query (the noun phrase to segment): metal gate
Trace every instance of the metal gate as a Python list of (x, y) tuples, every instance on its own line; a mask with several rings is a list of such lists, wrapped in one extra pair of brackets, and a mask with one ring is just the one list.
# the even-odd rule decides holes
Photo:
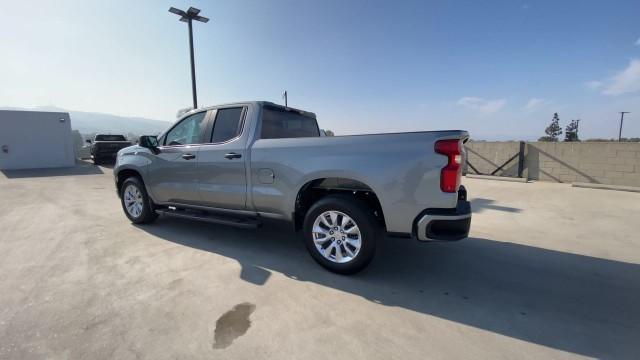
[[(489, 173), (481, 173), (467, 158), (467, 164), (469, 168), (479, 175), (487, 175), (500, 176), (496, 174), (500, 171), (506, 166), (516, 160), (518, 161), (517, 177), (522, 178), (523, 176), (525, 161), (525, 142), (520, 140), (519, 145), (519, 151), (512, 156), (507, 160), (500, 165), (498, 165)], [(471, 149), (467, 147), (467, 151), (475, 154), (482, 158), (482, 156)]]

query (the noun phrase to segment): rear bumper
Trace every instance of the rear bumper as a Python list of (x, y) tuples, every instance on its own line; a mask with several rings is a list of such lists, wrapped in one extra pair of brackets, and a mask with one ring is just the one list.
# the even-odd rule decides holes
[(451, 241), (460, 240), (468, 237), (471, 221), (471, 208), (470, 204), (466, 199), (466, 191), (463, 189), (460, 194), (456, 208), (450, 209), (428, 209), (421, 213), (416, 220), (416, 235), (418, 240), (423, 241)]
[(114, 158), (117, 156), (118, 150), (105, 150), (103, 151), (98, 151), (93, 154), (92, 153), (92, 157), (107, 158)]

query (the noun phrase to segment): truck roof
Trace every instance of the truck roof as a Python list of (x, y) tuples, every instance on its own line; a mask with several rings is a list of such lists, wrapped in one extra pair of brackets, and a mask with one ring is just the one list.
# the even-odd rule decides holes
[(286, 107), (282, 105), (267, 101), (257, 101), (243, 101), (227, 103), (212, 105), (191, 110), (183, 114), (180, 118), (181, 119), (187, 115), (190, 115), (198, 112), (205, 111), (213, 109), (224, 106), (243, 105), (249, 104), (259, 106), (267, 106), (274, 107), (282, 109), (286, 111), (292, 111), (297, 112), (303, 115), (311, 117), (316, 119), (316, 114), (312, 112), (290, 107)]

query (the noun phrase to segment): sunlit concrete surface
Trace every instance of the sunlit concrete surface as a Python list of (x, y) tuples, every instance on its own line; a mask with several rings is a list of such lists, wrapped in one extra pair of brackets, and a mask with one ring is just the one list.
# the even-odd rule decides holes
[(375, 260), (364, 272), (350, 277), (331, 274), (313, 262), (297, 234), (285, 232), (286, 226), (271, 223), (259, 230), (243, 230), (164, 217), (149, 226), (132, 226), (122, 212), (109, 168), (82, 164), (72, 169), (0, 172), (0, 359), (212, 359), (443, 359), (638, 358), (640, 326), (640, 194), (581, 188), (549, 183), (512, 183), (464, 178), (474, 209), (471, 238), (455, 243), (426, 244), (407, 239), (384, 238), (379, 243)]

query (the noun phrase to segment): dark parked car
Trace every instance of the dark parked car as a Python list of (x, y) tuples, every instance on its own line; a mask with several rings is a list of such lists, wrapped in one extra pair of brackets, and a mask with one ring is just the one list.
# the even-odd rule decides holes
[(105, 160), (114, 161), (119, 150), (132, 145), (123, 135), (113, 135), (99, 134), (95, 136), (94, 141), (88, 140), (86, 141), (91, 144), (90, 153), (91, 157), (96, 165)]

